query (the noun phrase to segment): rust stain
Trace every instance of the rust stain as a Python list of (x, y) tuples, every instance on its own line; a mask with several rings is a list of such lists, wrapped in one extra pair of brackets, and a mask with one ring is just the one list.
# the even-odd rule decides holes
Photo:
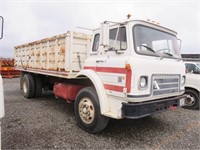
[(62, 45), (60, 49), (61, 53), (65, 53), (65, 49)]

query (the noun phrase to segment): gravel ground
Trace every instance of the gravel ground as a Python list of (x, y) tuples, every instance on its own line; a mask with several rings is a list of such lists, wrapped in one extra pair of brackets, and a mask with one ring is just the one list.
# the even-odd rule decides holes
[(73, 110), (73, 105), (59, 99), (55, 99), (52, 93), (44, 93), (41, 98), (28, 100), (23, 97), (19, 87), (19, 79), (4, 79), (5, 107), (6, 114), (2, 121), (2, 149), (78, 149), (200, 149), (200, 111), (189, 110), (180, 108), (175, 110), (166, 112), (149, 117), (137, 120), (127, 120), (129, 119), (117, 120), (111, 119), (107, 127), (103, 132), (96, 134), (88, 134), (78, 127), (75, 120)]

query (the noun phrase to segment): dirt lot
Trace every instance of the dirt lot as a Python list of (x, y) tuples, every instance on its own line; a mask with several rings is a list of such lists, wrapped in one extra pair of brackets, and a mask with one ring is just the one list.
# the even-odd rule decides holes
[(27, 100), (22, 96), (22, 92), (19, 88), (19, 79), (4, 79), (5, 107), (6, 114), (2, 121), (2, 148), (5, 149), (126, 149), (200, 149), (200, 111), (187, 110), (182, 108), (154, 115), (153, 116), (137, 120), (117, 120), (111, 119), (106, 129), (100, 133), (92, 135), (85, 132), (78, 127), (74, 118), (73, 108), (73, 104), (69, 104), (62, 100), (55, 99), (52, 93), (44, 93), (42, 97), (38, 99)]

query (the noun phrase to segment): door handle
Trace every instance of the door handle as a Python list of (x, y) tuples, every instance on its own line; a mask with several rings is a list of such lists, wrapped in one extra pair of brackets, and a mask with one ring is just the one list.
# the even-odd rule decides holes
[(106, 61), (104, 60), (96, 60), (97, 63), (104, 62)]

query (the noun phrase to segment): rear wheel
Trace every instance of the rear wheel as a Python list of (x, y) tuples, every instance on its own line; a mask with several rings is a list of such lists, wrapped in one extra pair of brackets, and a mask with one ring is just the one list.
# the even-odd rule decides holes
[(86, 87), (79, 91), (79, 92), (76, 98), (74, 106), (75, 116), (77, 122), (80, 127), (86, 131), (90, 133), (96, 133), (101, 131), (106, 128), (107, 125), (109, 121), (109, 118), (105, 117), (106, 116), (101, 115), (100, 110), (99, 100), (96, 91), (91, 87)]
[(20, 90), (23, 90), (23, 80), (24, 72), (21, 71), (20, 74)]
[(25, 74), (23, 77), (22, 82), (22, 86), (24, 98), (25, 97), (29, 99), (34, 97), (35, 87), (34, 79), (32, 75), (28, 74)]
[(34, 76), (35, 80), (35, 90), (34, 97), (39, 98), (41, 96), (42, 92), (42, 82), (40, 77), (38, 76)]
[(185, 92), (185, 94), (187, 94), (186, 104), (188, 105), (184, 106), (184, 108), (191, 109), (195, 110), (193, 109), (199, 109), (199, 100), (200, 102), (199, 98), (199, 94), (195, 91), (191, 89), (186, 89)]

